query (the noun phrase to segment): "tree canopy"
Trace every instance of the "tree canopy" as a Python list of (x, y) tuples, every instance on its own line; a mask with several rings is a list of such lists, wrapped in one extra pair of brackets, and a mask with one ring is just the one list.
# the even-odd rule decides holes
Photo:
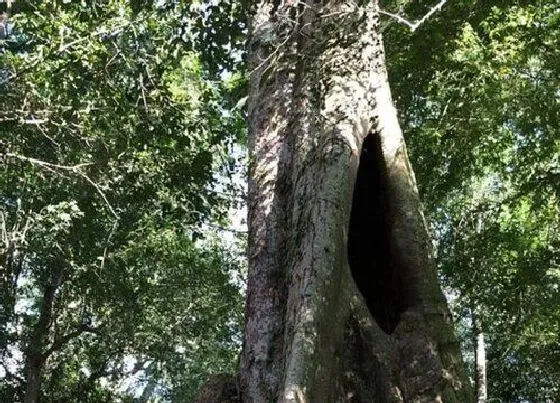
[[(153, 394), (172, 400), (189, 400), (208, 371), (228, 370), (235, 364), (242, 302), (239, 277), (243, 267), (232, 240), (229, 245), (220, 239), (220, 228), (227, 226), (227, 209), (242, 196), (240, 186), (230, 178), (237, 163), (229, 153), (234, 143), (243, 143), (244, 128), (239, 111), (231, 106), (231, 95), (242, 82), (230, 54), (220, 50), (221, 43), (213, 43), (212, 52), (201, 52), (215, 34), (206, 27), (210, 20), (236, 18), (235, 6), (180, 5), (172, 2), (157, 5), (120, 1), (86, 2), (27, 2), (12, 11), (13, 33), (2, 55), (2, 107), (0, 121), (4, 151), (1, 177), (2, 281), (0, 336), (4, 380), (0, 389), (3, 401), (23, 400), (24, 370), (31, 356), (43, 365), (43, 401), (111, 401), (131, 395), (146, 399)], [(241, 22), (218, 37), (234, 51), (239, 45)], [(227, 68), (228, 77), (218, 75)]]
[[(401, 116), (435, 241), (440, 273), (453, 298), (456, 316), (469, 322), (474, 311), (481, 317), (488, 337), (489, 367), (489, 396), (504, 401), (534, 400), (545, 401), (558, 397), (560, 375), (558, 327), (560, 323), (559, 265), (560, 239), (559, 214), (560, 154), (558, 78), (559, 52), (555, 45), (559, 40), (560, 10), (555, 2), (456, 2), (443, 9), (434, 20), (411, 35), (402, 36), (402, 28), (393, 24), (388, 31), (390, 76), (398, 110)], [(469, 337), (466, 333), (465, 347), (470, 349)]]
[[(249, 6), (242, 0), (182, 1), (67, 0), (21, 1), (1, 9), (0, 60), (0, 401), (23, 401), (29, 379), (25, 368), (41, 364), (41, 394), (44, 402), (191, 401), (208, 373), (234, 372), (241, 340), (245, 270), (244, 231), (230, 225), (243, 205), (246, 135), (244, 100), (246, 95), (245, 44)], [(417, 22), (435, 2), (385, 1), (382, 23), (390, 82), (430, 226), (440, 276), (453, 307), (466, 361), (472, 363), (471, 318), (479, 315), (487, 336), (489, 396), (497, 401), (553, 401), (560, 393), (560, 104), (560, 7), (555, 0), (521, 1), (449, 1), (414, 30), (394, 16)]]

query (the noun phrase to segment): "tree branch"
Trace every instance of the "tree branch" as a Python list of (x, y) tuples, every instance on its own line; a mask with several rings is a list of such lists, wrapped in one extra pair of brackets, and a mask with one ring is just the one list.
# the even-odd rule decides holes
[(433, 7), (419, 20), (413, 23), (409, 21), (400, 15), (381, 10), (379, 10), (379, 13), (390, 17), (395, 19), (396, 21), (409, 27), (412, 32), (413, 32), (420, 26), (425, 22), (435, 13), (440, 10), (447, 1), (448, 0), (442, 0)]
[(17, 117), (4, 117), (0, 118), (0, 123), (9, 123), (16, 122), (20, 124), (27, 125), (40, 125), (48, 122), (48, 119), (44, 119), (36, 118), (25, 119)]
[(28, 162), (32, 164), (41, 166), (51, 170), (55, 169), (59, 169), (69, 171), (75, 173), (79, 175), (83, 178), (92, 186), (93, 186), (104, 201), (108, 209), (114, 217), (118, 219), (118, 215), (110, 203), (100, 186), (96, 183), (80, 169), (87, 166), (95, 165), (93, 162), (83, 163), (75, 165), (62, 165), (51, 163), (33, 158), (17, 154), (11, 153), (6, 153), (5, 156), (22, 160)]
[(74, 172), (77, 172), (81, 168), (86, 166), (95, 165), (91, 162), (87, 163), (83, 163), (75, 165), (62, 165), (51, 163), (30, 157), (12, 153), (6, 153), (5, 157), (9, 157), (18, 159), (29, 162), (32, 164), (50, 168), (53, 168), (67, 170)]
[(71, 340), (79, 336), (84, 333), (91, 333), (99, 335), (100, 333), (100, 328), (96, 328), (88, 325), (82, 325), (74, 331), (61, 336), (53, 341), (52, 345), (47, 349), (43, 355), (43, 358), (46, 360), (50, 355), (59, 350), (66, 344)]

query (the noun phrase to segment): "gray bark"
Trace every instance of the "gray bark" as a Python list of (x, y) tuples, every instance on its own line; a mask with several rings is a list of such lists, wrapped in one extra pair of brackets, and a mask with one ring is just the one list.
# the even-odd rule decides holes
[[(240, 393), (243, 402), (385, 402), (472, 401), (470, 386), (465, 378), (449, 311), (439, 286), (431, 258), (428, 254), (429, 242), (414, 177), (391, 99), (378, 21), (379, 16), (376, 2), (324, 1), (262, 1), (254, 1), (248, 48), (251, 68), (249, 102), (249, 266), (244, 346), (240, 366)], [(389, 179), (393, 214), (391, 236), (414, 277), (408, 280), (417, 288), (417, 300), (402, 316), (393, 334), (384, 333), (370, 315), (352, 278), (348, 265), (346, 244), (354, 184), (363, 140), (370, 133), (380, 136)]]

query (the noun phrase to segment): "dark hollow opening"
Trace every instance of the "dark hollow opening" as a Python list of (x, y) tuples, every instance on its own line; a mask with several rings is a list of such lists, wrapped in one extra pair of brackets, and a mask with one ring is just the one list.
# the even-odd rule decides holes
[(348, 237), (348, 261), (353, 278), (366, 303), (370, 313), (384, 332), (391, 334), (399, 322), (401, 314), (411, 305), (410, 282), (412, 277), (392, 236), (393, 219), (388, 174), (382, 151), (380, 137), (376, 134), (370, 134), (364, 139), (353, 196)]

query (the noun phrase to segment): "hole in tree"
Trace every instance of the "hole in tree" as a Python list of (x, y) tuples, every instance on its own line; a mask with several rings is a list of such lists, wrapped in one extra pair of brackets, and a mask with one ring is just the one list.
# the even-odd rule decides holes
[(376, 134), (371, 134), (364, 138), (353, 196), (348, 237), (348, 259), (351, 272), (358, 289), (361, 293), (372, 316), (385, 333), (391, 334), (399, 323), (401, 314), (414, 302), (414, 278), (392, 236), (393, 218), (388, 174), (382, 151), (380, 137)]

